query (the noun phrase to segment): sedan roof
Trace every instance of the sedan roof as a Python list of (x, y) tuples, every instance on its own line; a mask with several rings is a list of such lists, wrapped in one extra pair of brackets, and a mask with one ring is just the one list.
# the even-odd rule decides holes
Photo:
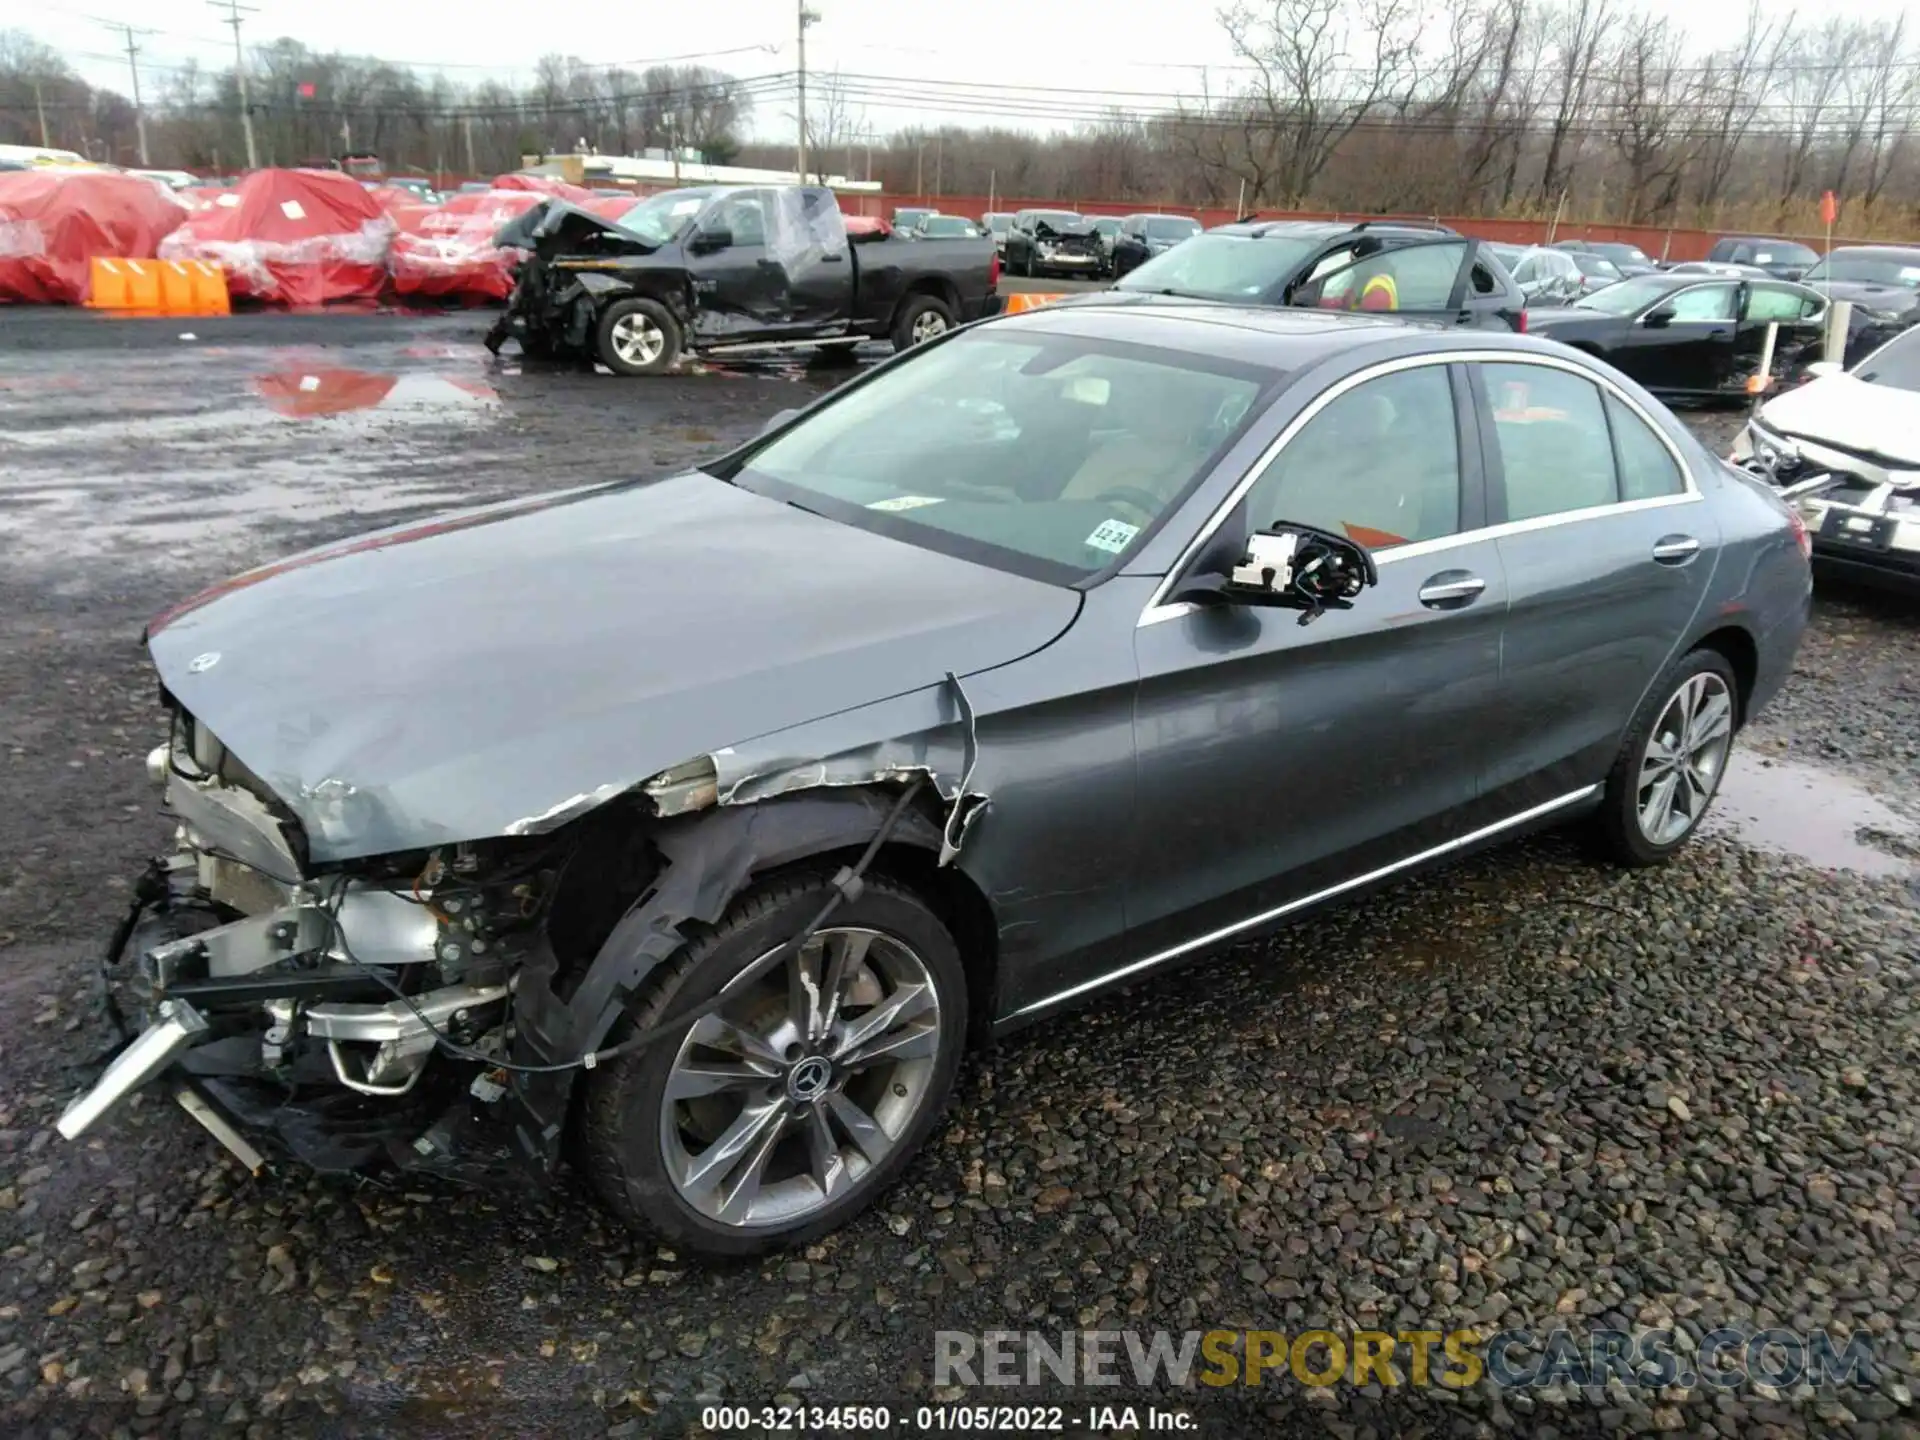
[(1264, 366), (1283, 373), (1299, 370), (1337, 353), (1367, 346), (1426, 341), (1407, 348), (1446, 350), (1497, 348), (1559, 354), (1559, 348), (1515, 334), (1440, 330), (1385, 314), (1323, 311), (1309, 308), (1250, 306), (1134, 293), (1102, 292), (997, 318), (989, 325), (1150, 346)]

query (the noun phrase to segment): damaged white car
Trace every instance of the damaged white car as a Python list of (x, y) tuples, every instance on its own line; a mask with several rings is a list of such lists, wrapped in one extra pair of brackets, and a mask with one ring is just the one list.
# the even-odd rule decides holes
[(1798, 508), (1811, 534), (1814, 557), (1822, 569), (1877, 587), (1920, 593), (1920, 327), (1906, 330), (1845, 370), (1830, 361), (1808, 366), (1812, 378), (1762, 405), (1737, 439), (1730, 459), (1772, 482)]

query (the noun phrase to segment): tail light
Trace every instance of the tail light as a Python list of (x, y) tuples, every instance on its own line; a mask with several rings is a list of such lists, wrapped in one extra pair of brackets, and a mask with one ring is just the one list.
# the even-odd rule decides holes
[(1810, 560), (1812, 552), (1812, 541), (1803, 517), (1796, 506), (1789, 506), (1789, 522), (1796, 543), (1803, 557)]
[(1516, 333), (1527, 334), (1528, 328), (1527, 311), (1523, 308), (1513, 314), (1513, 327)]
[(990, 259), (988, 278), (988, 289), (989, 293), (996, 291), (1001, 271), (1001, 258), (996, 248)]

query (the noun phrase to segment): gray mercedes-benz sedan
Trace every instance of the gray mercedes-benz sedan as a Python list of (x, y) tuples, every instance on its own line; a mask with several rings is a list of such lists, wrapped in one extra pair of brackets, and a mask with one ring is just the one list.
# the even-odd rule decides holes
[(698, 471), (530, 498), (343, 542), (239, 576), (153, 619), (146, 632), (172, 725), (149, 767), (179, 825), (176, 848), (149, 867), (109, 953), (110, 1014), (138, 1032), (59, 1123), (73, 1139), (138, 1087), (157, 1082), (249, 1166), (275, 1147), (324, 1170), (395, 1164), (477, 1178), (499, 1160), (547, 1177), (571, 1160), (622, 1218), (697, 1251), (741, 1254), (821, 1233), (866, 1206), (931, 1132), (966, 1046), (1374, 884), (1536, 827), (1579, 820), (1618, 862), (1661, 862), (1697, 829), (1739, 730), (1784, 682), (1811, 593), (1805, 530), (1770, 489), (1712, 457), (1648, 394), (1597, 360), (1527, 337), (1431, 331), (1382, 318), (1157, 301), (1052, 307), (974, 325), (876, 368)]

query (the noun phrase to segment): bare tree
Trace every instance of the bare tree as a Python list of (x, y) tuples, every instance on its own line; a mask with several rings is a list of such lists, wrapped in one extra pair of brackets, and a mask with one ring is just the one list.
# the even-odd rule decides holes
[(1542, 201), (1549, 201), (1569, 187), (1574, 166), (1569, 143), (1577, 144), (1576, 128), (1587, 121), (1598, 61), (1612, 19), (1611, 0), (1565, 0), (1548, 20), (1548, 35), (1553, 57), (1551, 82), (1553, 108), (1539, 191)]

